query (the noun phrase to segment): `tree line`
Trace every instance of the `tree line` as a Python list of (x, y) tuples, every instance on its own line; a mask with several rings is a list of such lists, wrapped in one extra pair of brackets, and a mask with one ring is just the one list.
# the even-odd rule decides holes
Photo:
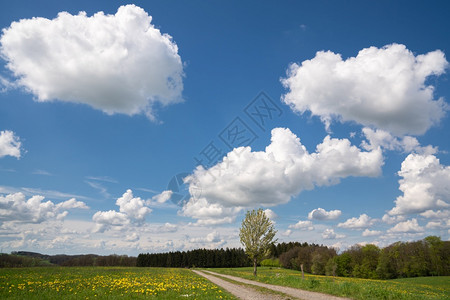
[[(272, 244), (269, 249), (274, 262), (264, 262), (268, 266), (276, 266), (280, 265), (285, 268), (300, 270), (302, 265), (305, 272), (314, 274), (336, 276), (382, 279), (389, 279), (422, 276), (435, 276), (450, 275), (450, 241), (442, 241), (438, 236), (428, 236), (422, 240), (410, 242), (397, 242), (381, 249), (374, 244), (362, 245), (355, 245), (337, 255), (336, 249), (322, 245), (294, 242)], [(86, 255), (45, 255), (37, 253), (20, 251), (9, 254), (0, 254), (0, 267), (9, 267), (60, 266), (128, 266), (151, 267), (178, 267), (182, 268), (191, 267), (247, 267), (252, 266), (252, 262), (242, 248), (227, 248), (225, 249), (201, 249), (163, 253), (152, 253), (140, 254), (137, 258), (124, 255), (116, 255), (102, 256), (90, 254)]]
[(126, 255), (114, 255), (103, 256), (91, 254), (83, 255), (47, 255), (33, 252), (19, 251), (8, 254), (0, 254), (0, 267), (24, 267), (47, 266), (136, 266), (136, 257), (130, 257)]
[[(338, 255), (335, 249), (321, 245), (302, 243), (283, 243), (272, 246), (274, 252), (279, 254), (278, 258), (281, 265), (286, 268), (300, 270), (302, 265), (305, 272), (321, 275), (352, 277), (378, 279), (390, 279), (408, 277), (450, 275), (450, 241), (442, 241), (439, 237), (429, 236), (422, 240), (411, 242), (397, 242), (381, 249), (374, 244), (360, 245), (355, 245)], [(288, 251), (282, 252), (285, 248)]]
[(242, 248), (229, 248), (223, 249), (198, 249), (186, 251), (180, 251), (164, 253), (153, 253), (139, 254), (137, 258), (137, 267), (164, 267), (185, 268), (198, 267), (205, 268), (214, 267), (218, 268), (225, 267), (245, 267), (253, 265), (251, 261)]

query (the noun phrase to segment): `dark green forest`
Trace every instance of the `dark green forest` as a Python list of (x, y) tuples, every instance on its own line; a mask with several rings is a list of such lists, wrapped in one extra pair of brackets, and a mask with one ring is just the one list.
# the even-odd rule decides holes
[(137, 266), (142, 267), (165, 267), (186, 268), (197, 267), (206, 268), (213, 267), (217, 268), (226, 267), (244, 267), (251, 266), (252, 263), (242, 248), (228, 248), (226, 249), (199, 249), (187, 251), (180, 251), (164, 253), (146, 254), (140, 254), (137, 258)]

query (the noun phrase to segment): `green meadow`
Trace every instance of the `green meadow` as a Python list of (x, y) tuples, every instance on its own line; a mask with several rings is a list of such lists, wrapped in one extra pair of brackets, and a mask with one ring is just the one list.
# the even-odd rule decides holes
[[(257, 281), (278, 285), (286, 286), (351, 298), (354, 299), (419, 299), (450, 299), (450, 276), (432, 277), (423, 277), (389, 280), (378, 280), (342, 277), (335, 277), (306, 274), (303, 281), (301, 273), (302, 272), (280, 268), (260, 267), (258, 271)], [(256, 279), (252, 276), (253, 268), (216, 268), (211, 270), (218, 273), (231, 275), (249, 279)]]
[(236, 299), (232, 296), (207, 280), (186, 269), (154, 268), (120, 267), (38, 267), (30, 268), (0, 269), (0, 299), (40, 299), (166, 299)]
[[(235, 299), (232, 295), (187, 269), (179, 268), (149, 268), (127, 267), (36, 267), (34, 268), (6, 268), (0, 269), (0, 299), (151, 299)], [(304, 289), (357, 299), (450, 299), (450, 277), (424, 277), (389, 280), (373, 280), (353, 278), (333, 277), (304, 274), (306, 279), (302, 280), (301, 272), (281, 268), (259, 267), (257, 280), (262, 282)], [(250, 279), (254, 279), (251, 268), (211, 269), (216, 272)]]

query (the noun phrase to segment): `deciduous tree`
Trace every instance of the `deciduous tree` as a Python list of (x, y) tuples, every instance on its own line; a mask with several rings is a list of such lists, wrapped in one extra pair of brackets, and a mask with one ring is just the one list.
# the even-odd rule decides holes
[(257, 276), (257, 263), (269, 255), (271, 244), (277, 241), (274, 238), (276, 233), (273, 224), (262, 209), (257, 210), (247, 211), (246, 216), (242, 223), (240, 230), (240, 242), (244, 245), (246, 253), (253, 262), (254, 270), (253, 275)]

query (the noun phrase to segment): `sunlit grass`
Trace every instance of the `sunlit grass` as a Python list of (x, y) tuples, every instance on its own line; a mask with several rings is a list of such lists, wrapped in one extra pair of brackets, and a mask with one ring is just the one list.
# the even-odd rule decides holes
[[(450, 299), (450, 276), (440, 277), (427, 277), (392, 280), (375, 280), (354, 278), (338, 277), (333, 278), (325, 276), (305, 274), (305, 280), (302, 281), (301, 272), (279, 268), (260, 267), (258, 270), (258, 275), (256, 279), (261, 282), (292, 287), (335, 295), (349, 297), (355, 299)], [(216, 272), (251, 279), (255, 279), (252, 274), (254, 268), (237, 268), (235, 269), (209, 269)]]
[(86, 267), (77, 268), (73, 267), (56, 267), (49, 268), (0, 269), (0, 299), (125, 299), (236, 299), (229, 294), (207, 280), (186, 269), (142, 268), (120, 268)]

